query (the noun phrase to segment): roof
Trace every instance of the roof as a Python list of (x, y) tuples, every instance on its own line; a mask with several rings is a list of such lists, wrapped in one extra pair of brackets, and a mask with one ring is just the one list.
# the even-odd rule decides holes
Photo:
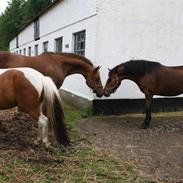
[(54, 0), (49, 6), (42, 11), (36, 16), (25, 24), (18, 32), (14, 35), (13, 36), (10, 40), (11, 41), (13, 39), (21, 32), (29, 25), (41, 16), (48, 11), (57, 5), (58, 1), (59, 2), (63, 0)]

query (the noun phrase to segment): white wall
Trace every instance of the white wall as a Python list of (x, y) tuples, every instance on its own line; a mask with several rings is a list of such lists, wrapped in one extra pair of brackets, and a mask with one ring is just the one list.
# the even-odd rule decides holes
[[(97, 62), (102, 65), (102, 79), (105, 84), (106, 78), (107, 80), (108, 67), (111, 68), (123, 62), (133, 59), (144, 59), (161, 62), (162, 64), (169, 65), (183, 65), (183, 1), (177, 0), (112, 0), (98, 0), (98, 10), (97, 41)], [(115, 93), (109, 98), (140, 98), (144, 97), (137, 87), (133, 82), (127, 80), (122, 82), (122, 84)]]
[[(32, 23), (28, 26), (18, 35), (19, 39), (19, 48), (15, 50), (16, 41), (14, 38), (10, 43), (10, 51), (14, 52), (21, 49), (23, 55), (23, 48), (27, 48), (26, 49), (28, 55), (28, 47), (31, 46), (32, 48), (32, 56), (34, 56), (34, 45), (38, 44), (39, 50), (39, 55), (43, 50), (42, 45), (44, 41), (49, 41), (48, 51), (54, 51), (55, 45), (55, 39), (59, 37), (63, 37), (63, 52), (73, 52), (73, 34), (79, 31), (86, 30), (86, 47), (85, 56), (91, 60), (95, 65), (96, 39), (96, 0), (62, 0), (55, 6), (41, 16), (39, 20), (40, 22), (40, 39), (34, 42), (34, 28)], [(82, 75), (72, 75), (67, 77), (62, 87), (64, 89), (87, 99), (92, 100), (93, 98), (93, 94), (87, 86), (85, 80)], [(67, 49), (65, 46), (67, 43), (69, 46)]]
[[(40, 17), (40, 40), (35, 42), (33, 36), (33, 23), (26, 27), (19, 35), (19, 40), (20, 46), (18, 50), (25, 48), (28, 54), (28, 47), (32, 46), (32, 55), (34, 55), (34, 45), (39, 44), (39, 55), (42, 51), (42, 43), (45, 41), (49, 41), (49, 51), (54, 51), (54, 39), (63, 36), (63, 52), (73, 52), (73, 33), (86, 29), (86, 56), (96, 65), (98, 64), (102, 66), (101, 71), (102, 81), (104, 85), (106, 81), (108, 73), (108, 67), (111, 68), (121, 63), (131, 59), (144, 59), (161, 62), (162, 64), (169, 65), (183, 65), (183, 1), (177, 0), (112, 0), (63, 0)], [(90, 91), (86, 85), (84, 78), (80, 75), (72, 75), (67, 78), (63, 85), (63, 89), (91, 100), (96, 97)], [(125, 80), (116, 92), (109, 98), (143, 98), (143, 95), (135, 84), (135, 83)], [(16, 42), (14, 38), (10, 43), (10, 49), (12, 52), (16, 51), (15, 46)], [(68, 44), (69, 48), (64, 47)]]

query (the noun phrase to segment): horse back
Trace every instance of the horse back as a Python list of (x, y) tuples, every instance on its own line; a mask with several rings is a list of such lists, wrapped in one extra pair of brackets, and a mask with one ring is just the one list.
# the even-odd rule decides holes
[(2, 69), (0, 71), (0, 84), (1, 82), (0, 89), (0, 109), (5, 109), (13, 107), (17, 105), (16, 95), (15, 88), (15, 80), (14, 82), (15, 76), (21, 74), (16, 72), (18, 71)]
[(1, 82), (0, 89), (0, 109), (4, 109), (11, 108), (17, 106), (20, 108), (26, 108), (26, 104), (28, 100), (30, 104), (30, 105), (36, 102), (33, 100), (39, 101), (39, 99), (40, 95), (38, 91), (31, 81), (32, 80), (28, 79), (28, 75), (25, 75), (21, 70), (15, 69), (1, 69), (0, 72), (0, 84)]
[(141, 90), (145, 93), (151, 93), (152, 95), (171, 96), (175, 96), (183, 93), (183, 67), (171, 67), (163, 66), (155, 70), (150, 73), (145, 75), (141, 80)]

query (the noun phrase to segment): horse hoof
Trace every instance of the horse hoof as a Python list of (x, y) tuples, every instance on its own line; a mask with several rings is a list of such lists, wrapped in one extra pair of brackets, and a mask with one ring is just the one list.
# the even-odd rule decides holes
[(147, 129), (148, 127), (148, 125), (143, 123), (141, 126), (142, 129)]

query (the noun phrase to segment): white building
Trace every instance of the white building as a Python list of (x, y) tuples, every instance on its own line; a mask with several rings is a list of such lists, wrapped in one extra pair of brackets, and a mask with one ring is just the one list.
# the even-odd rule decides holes
[[(132, 59), (144, 59), (161, 62), (166, 65), (183, 65), (183, 1), (179, 0), (56, 0), (49, 8), (32, 21), (18, 33), (14, 39), (10, 41), (9, 48), (11, 52), (15, 52), (21, 54), (34, 56), (41, 53), (45, 50), (82, 53), (96, 65), (102, 65), (101, 74), (103, 85), (106, 82), (108, 74), (108, 68), (111, 68), (125, 61)], [(125, 80), (118, 90), (109, 98), (98, 99), (86, 86), (84, 78), (80, 75), (73, 75), (68, 77), (63, 84), (62, 89), (93, 103), (95, 108), (100, 111), (99, 104), (104, 105), (113, 101), (114, 105), (110, 104), (110, 110), (116, 113), (119, 101), (122, 101), (121, 106), (131, 105), (135, 109), (133, 101), (130, 105), (130, 98), (137, 102), (135, 106), (139, 106), (138, 104), (144, 96), (133, 82)], [(83, 43), (79, 51), (75, 49), (76, 39), (80, 39)]]

